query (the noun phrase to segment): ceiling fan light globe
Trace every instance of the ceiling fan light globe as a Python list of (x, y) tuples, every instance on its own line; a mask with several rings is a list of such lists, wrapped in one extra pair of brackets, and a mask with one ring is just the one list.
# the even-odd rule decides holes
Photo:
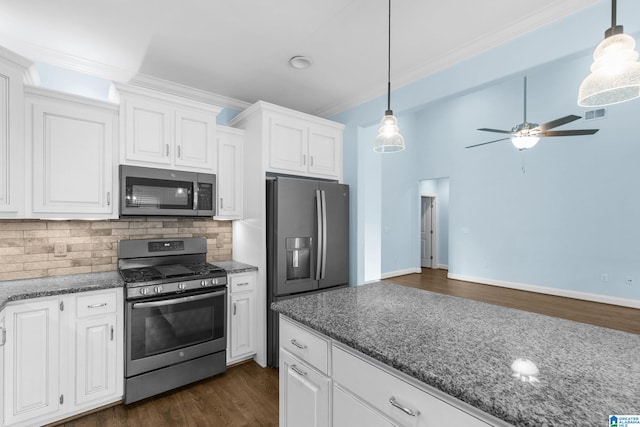
[(405, 148), (404, 138), (400, 133), (397, 119), (392, 115), (385, 115), (381, 120), (378, 134), (375, 139), (373, 148), (375, 152), (385, 153), (396, 152), (404, 150)]
[(591, 68), (591, 74), (585, 78), (580, 87), (578, 97), (578, 105), (586, 107), (597, 107), (615, 104), (631, 100), (640, 97), (640, 64), (637, 60), (639, 55), (635, 50), (635, 42), (633, 38), (622, 33), (605, 38), (594, 51), (594, 62)]
[(535, 136), (515, 136), (511, 138), (512, 145), (519, 150), (523, 150), (533, 148), (537, 144), (541, 137)]

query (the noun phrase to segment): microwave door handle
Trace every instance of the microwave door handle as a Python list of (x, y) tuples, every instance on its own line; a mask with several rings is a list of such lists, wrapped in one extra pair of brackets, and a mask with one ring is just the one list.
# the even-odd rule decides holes
[(224, 295), (227, 292), (223, 290), (224, 291), (220, 291), (193, 296), (189, 296), (165, 300), (148, 302), (134, 303), (132, 307), (134, 309), (141, 308), (158, 307), (176, 304), (201, 300), (215, 297)]
[(197, 181), (195, 181), (194, 184), (194, 193), (193, 210), (196, 211), (198, 210), (198, 205), (199, 189), (199, 185)]

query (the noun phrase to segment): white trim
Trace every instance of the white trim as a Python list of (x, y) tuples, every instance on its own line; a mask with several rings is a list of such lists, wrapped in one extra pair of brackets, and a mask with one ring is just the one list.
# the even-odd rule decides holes
[(128, 82), (129, 84), (154, 90), (201, 102), (235, 110), (242, 111), (249, 107), (251, 104), (246, 102), (192, 87), (143, 74), (137, 74)]
[(448, 265), (446, 264), (438, 264), (437, 267), (437, 269), (441, 269), (448, 270)]
[(417, 273), (421, 273), (421, 268), (407, 268), (409, 269), (397, 270), (392, 272), (382, 273), (381, 274), (381, 279), (387, 279), (393, 277)]
[(446, 276), (450, 279), (496, 286), (551, 295), (583, 300), (596, 302), (640, 309), (640, 300), (616, 297), (606, 295), (596, 294), (564, 289), (556, 288), (513, 282), (475, 277), (451, 273)]

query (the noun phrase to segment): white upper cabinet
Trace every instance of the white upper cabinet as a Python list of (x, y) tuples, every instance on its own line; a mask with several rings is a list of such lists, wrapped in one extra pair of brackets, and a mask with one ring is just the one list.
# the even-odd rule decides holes
[(118, 117), (118, 110), (116, 105), (29, 87), (26, 91), (28, 156), (31, 160), (28, 168), (32, 191), (30, 200), (27, 204), (30, 217), (43, 218), (112, 218), (118, 214), (114, 206), (115, 194), (114, 165)]
[(264, 160), (263, 164), (266, 172), (289, 174), (307, 177), (329, 179), (342, 181), (343, 155), (343, 143), (342, 136), (344, 125), (260, 101), (241, 113), (232, 121), (232, 125), (247, 130), (251, 129), (252, 137), (248, 144), (260, 148)]
[(217, 173), (216, 150), (216, 117), (222, 108), (200, 102), (130, 85), (116, 85), (120, 101), (121, 123), (121, 138), (120, 163), (142, 166), (157, 167), (167, 167), (183, 170), (212, 173)]
[(0, 46), (0, 218), (19, 218), (24, 216), (24, 182), (25, 178), (24, 171), (24, 113), (23, 76), (30, 63)]
[(243, 215), (243, 183), (244, 131), (223, 126), (218, 126), (217, 130), (218, 148), (218, 159), (217, 192), (218, 204), (215, 219), (228, 220), (241, 219)]

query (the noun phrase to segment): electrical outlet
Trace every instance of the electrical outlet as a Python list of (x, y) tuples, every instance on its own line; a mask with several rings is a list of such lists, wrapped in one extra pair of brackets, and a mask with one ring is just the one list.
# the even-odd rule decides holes
[(633, 285), (633, 278), (628, 276), (627, 278), (626, 276), (625, 283), (628, 285)]
[(607, 282), (609, 281), (609, 277), (607, 273), (602, 273), (601, 276), (601, 282)]
[(66, 256), (67, 250), (67, 246), (65, 242), (56, 242), (54, 245), (54, 256)]

